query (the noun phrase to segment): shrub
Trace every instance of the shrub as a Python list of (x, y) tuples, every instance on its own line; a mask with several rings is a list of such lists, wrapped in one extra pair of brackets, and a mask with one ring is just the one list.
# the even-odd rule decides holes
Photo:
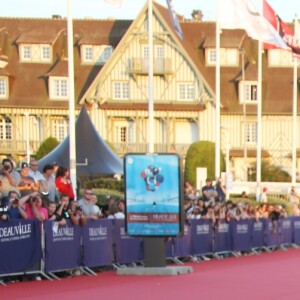
[[(215, 144), (211, 142), (207, 141), (201, 141), (191, 144), (187, 152), (185, 166), (185, 179), (189, 181), (194, 187), (196, 183), (196, 167), (207, 167), (207, 176), (211, 178), (216, 178), (216, 176), (220, 176), (220, 174), (215, 174)], [(225, 171), (225, 160), (223, 155), (221, 151), (220, 158), (220, 172)]]
[(59, 141), (55, 138), (54, 137), (50, 137), (43, 141), (43, 142), (40, 146), (36, 153), (35, 153), (34, 157), (38, 160), (42, 158), (52, 151), (55, 148), (59, 145)]

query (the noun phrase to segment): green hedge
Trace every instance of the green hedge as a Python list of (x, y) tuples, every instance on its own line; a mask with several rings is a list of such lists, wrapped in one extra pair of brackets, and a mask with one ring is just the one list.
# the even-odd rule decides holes
[(89, 188), (98, 189), (104, 189), (116, 191), (120, 192), (124, 192), (124, 181), (122, 180), (118, 180), (111, 178), (99, 178), (97, 179), (96, 179), (88, 181), (85, 182), (85, 187)]

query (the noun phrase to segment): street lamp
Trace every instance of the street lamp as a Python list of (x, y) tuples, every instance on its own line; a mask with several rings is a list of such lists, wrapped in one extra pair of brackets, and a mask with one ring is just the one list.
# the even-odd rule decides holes
[(30, 152), (29, 135), (29, 114), (26, 110), (24, 114), (25, 116), (25, 125), (26, 141), (26, 160), (28, 164), (30, 160)]

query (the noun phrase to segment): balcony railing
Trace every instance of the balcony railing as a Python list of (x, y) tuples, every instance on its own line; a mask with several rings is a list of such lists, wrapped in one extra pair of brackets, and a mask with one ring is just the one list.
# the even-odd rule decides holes
[[(131, 58), (130, 61), (128, 71), (131, 74), (147, 75), (148, 73), (148, 69), (149, 63), (148, 58)], [(153, 71), (154, 75), (165, 75), (172, 74), (173, 72), (171, 65), (171, 59), (161, 58), (154, 58), (153, 67)]]

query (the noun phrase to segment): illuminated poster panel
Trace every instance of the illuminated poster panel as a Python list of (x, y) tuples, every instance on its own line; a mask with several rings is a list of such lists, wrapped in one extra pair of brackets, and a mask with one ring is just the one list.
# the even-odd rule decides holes
[(124, 158), (125, 191), (126, 205), (126, 230), (128, 235), (135, 236), (178, 236), (181, 232), (181, 190), (180, 157), (176, 154), (126, 154)]

